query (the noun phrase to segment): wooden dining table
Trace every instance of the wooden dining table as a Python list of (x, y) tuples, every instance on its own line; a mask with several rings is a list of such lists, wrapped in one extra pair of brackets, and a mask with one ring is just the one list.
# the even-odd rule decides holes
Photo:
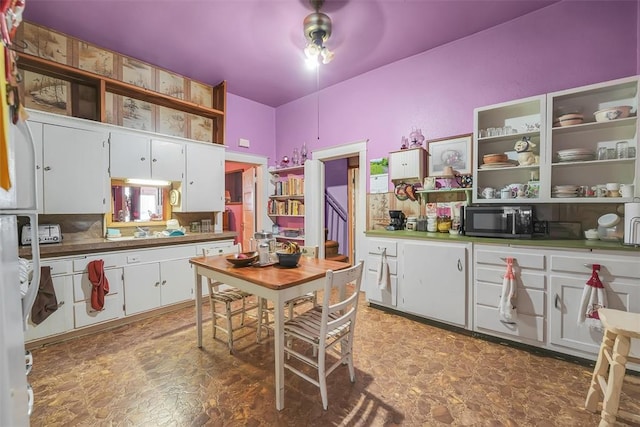
[(284, 406), (284, 317), (285, 303), (292, 299), (323, 288), (326, 274), (328, 270), (339, 270), (349, 267), (349, 263), (315, 258), (301, 257), (297, 267), (291, 268), (285, 268), (276, 263), (268, 266), (257, 266), (235, 267), (226, 260), (224, 254), (191, 258), (190, 263), (194, 266), (195, 282), (197, 346), (202, 348), (202, 280), (204, 276), (237, 288), (273, 302), (274, 310), (275, 385), (276, 391), (276, 409), (281, 410)]

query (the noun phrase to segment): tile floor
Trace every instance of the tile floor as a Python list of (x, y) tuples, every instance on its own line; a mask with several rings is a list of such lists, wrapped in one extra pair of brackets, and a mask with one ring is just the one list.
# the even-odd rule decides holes
[[(336, 370), (328, 380), (329, 410), (323, 411), (318, 389), (289, 372), (285, 372), (285, 410), (275, 410), (272, 337), (256, 345), (254, 330), (245, 329), (246, 335), (237, 340), (235, 354), (229, 354), (225, 341), (212, 341), (210, 321), (205, 322), (204, 348), (195, 347), (194, 308), (188, 308), (93, 335), (34, 349), (34, 367), (30, 377), (36, 404), (31, 420), (32, 426), (429, 426), (596, 426), (600, 415), (586, 412), (583, 408), (592, 368), (441, 329), (366, 306), (363, 296), (359, 310), (355, 348), (356, 383), (350, 383), (346, 366)], [(640, 413), (640, 385), (625, 384), (621, 405), (634, 413)], [(205, 318), (211, 318), (205, 306)]]

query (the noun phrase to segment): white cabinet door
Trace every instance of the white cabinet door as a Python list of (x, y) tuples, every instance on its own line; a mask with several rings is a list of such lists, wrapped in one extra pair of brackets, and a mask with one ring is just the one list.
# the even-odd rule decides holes
[[(43, 214), (43, 124), (39, 122), (27, 121), (35, 147), (35, 158), (37, 193), (35, 201), (31, 188), (34, 178), (34, 172), (31, 168), (30, 162), (16, 162), (16, 179), (14, 184), (17, 190), (17, 198), (18, 206), (32, 206), (37, 202), (38, 213)], [(29, 135), (20, 131), (15, 132), (16, 138), (16, 142), (15, 146), (17, 159), (27, 159), (31, 158), (31, 151), (30, 142), (26, 140)]]
[(54, 276), (52, 279), (58, 305), (58, 309), (54, 312), (41, 323), (36, 325), (29, 321), (29, 326), (25, 334), (25, 339), (27, 342), (48, 336), (63, 333), (74, 329), (73, 306), (73, 288), (71, 275), (65, 275), (63, 276)]
[[(582, 276), (554, 274), (550, 276), (551, 298), (549, 313), (549, 335), (551, 344), (581, 351), (591, 355), (595, 360), (602, 340), (602, 332), (590, 328), (583, 324), (578, 326), (578, 319), (583, 290), (590, 274), (586, 274)], [(615, 282), (603, 282), (607, 291), (608, 308), (634, 312), (640, 312), (640, 285), (624, 283)], [(632, 342), (632, 354), (640, 355), (640, 343)]]
[(194, 275), (188, 258), (162, 262), (160, 266), (161, 278), (161, 305), (169, 305), (175, 303), (192, 299), (194, 295), (193, 291), (194, 287)]
[(44, 184), (44, 214), (74, 214), (105, 213), (109, 208), (106, 197), (109, 185), (108, 168), (108, 157), (106, 143), (108, 136), (105, 132), (77, 129), (61, 126), (45, 124), (43, 136), (44, 140)]
[(187, 212), (199, 212), (220, 211), (224, 211), (224, 153), (223, 148), (209, 144), (202, 144), (195, 143), (187, 145), (187, 158), (186, 177), (183, 192), (183, 206), (182, 211)]
[(408, 180), (421, 182), (425, 175), (425, 165), (426, 153), (424, 149), (419, 148), (390, 152), (389, 162), (390, 160), (390, 172), (392, 180)]
[(149, 137), (132, 133), (126, 133), (112, 132), (110, 135), (110, 176), (116, 178), (130, 178), (151, 179), (151, 149)]
[[(397, 259), (398, 247), (403, 246), (394, 240), (388, 239), (370, 239), (367, 239), (368, 256), (365, 263), (366, 271), (363, 278), (366, 297), (368, 301), (390, 307), (396, 307), (397, 303), (398, 275), (398, 261)], [(381, 289), (378, 282), (379, 275), (379, 271), (382, 267), (381, 260), (381, 253), (386, 250), (387, 262), (389, 269), (389, 282), (385, 288)]]
[(461, 326), (466, 326), (467, 300), (467, 245), (420, 242), (412, 242), (406, 241), (404, 245), (403, 254), (400, 258), (402, 262), (402, 277), (400, 281), (400, 309), (418, 315)]
[(184, 146), (179, 143), (168, 141), (151, 139), (151, 175), (152, 179), (166, 180), (171, 181), (182, 181), (185, 167), (184, 162)]
[(125, 311), (126, 315), (129, 315), (150, 310), (161, 306), (161, 299), (160, 286), (161, 284), (159, 263), (151, 263), (149, 264), (132, 265), (124, 267), (124, 291)]

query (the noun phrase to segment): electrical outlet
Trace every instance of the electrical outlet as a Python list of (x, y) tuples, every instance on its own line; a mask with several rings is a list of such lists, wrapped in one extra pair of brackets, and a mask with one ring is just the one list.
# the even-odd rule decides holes
[(238, 144), (239, 147), (243, 147), (248, 148), (250, 147), (250, 142), (248, 139), (240, 138)]

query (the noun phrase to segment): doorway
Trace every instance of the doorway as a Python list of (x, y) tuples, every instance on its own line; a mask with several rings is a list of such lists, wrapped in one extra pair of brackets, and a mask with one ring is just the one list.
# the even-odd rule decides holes
[(339, 159), (352, 159), (347, 161), (352, 166), (348, 168), (348, 217), (351, 218), (348, 228), (350, 232), (348, 257), (352, 263), (364, 258), (365, 253), (365, 239), (364, 241), (366, 202), (364, 183), (366, 178), (366, 147), (367, 139), (357, 142), (315, 151), (312, 151), (312, 160), (308, 160), (305, 166), (305, 183), (309, 183), (309, 188), (304, 190), (309, 197), (305, 200), (306, 205), (305, 226), (305, 245), (319, 246), (319, 256), (325, 258), (325, 218), (326, 214), (325, 203), (325, 192), (326, 182), (325, 163)]
[(225, 187), (230, 193), (228, 197), (225, 192), (225, 200), (229, 200), (225, 205), (224, 217), (228, 220), (223, 221), (229, 231), (237, 232), (236, 242), (242, 245), (243, 250), (250, 250), (250, 242), (256, 230), (264, 228), (268, 218), (266, 214), (267, 196), (265, 188), (268, 181), (267, 174), (267, 157), (254, 156), (237, 153), (227, 152), (225, 162)]

